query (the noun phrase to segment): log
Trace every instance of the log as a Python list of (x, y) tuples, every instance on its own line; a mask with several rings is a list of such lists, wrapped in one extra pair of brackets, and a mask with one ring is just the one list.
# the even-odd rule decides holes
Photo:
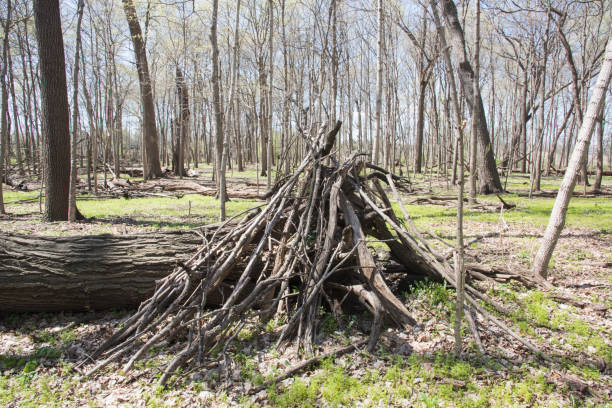
[[(567, 169), (555, 169), (555, 168), (551, 166), (551, 170), (557, 175), (564, 175), (566, 170)], [(612, 176), (612, 170), (602, 170), (602, 175), (607, 177)], [(589, 169), (588, 171), (588, 175), (596, 175), (597, 170), (595, 169)]]
[[(202, 238), (194, 231), (176, 231), (143, 235), (101, 235), (56, 237), (28, 236), (0, 233), (0, 312), (37, 312), (94, 310), (135, 307), (152, 295), (155, 289), (155, 281), (168, 275), (179, 262), (185, 261), (193, 252), (193, 248), (202, 244)], [(209, 298), (211, 305), (221, 300), (220, 296)]]
[(14, 177), (5, 173), (2, 182), (11, 187), (15, 190), (20, 191), (29, 191), (33, 189), (28, 185), (28, 180), (23, 177)]

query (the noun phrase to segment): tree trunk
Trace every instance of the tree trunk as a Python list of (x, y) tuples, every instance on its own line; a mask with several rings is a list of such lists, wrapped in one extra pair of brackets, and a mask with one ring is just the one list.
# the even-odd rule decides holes
[[(476, 198), (476, 183), (477, 161), (477, 145), (479, 124), (479, 104), (474, 104), (472, 112), (472, 124), (470, 144), (470, 155), (469, 162), (470, 166), (469, 181), (469, 206), (471, 207), (475, 204)], [(474, 65), (473, 88), (473, 95), (479, 94), (480, 49), (480, 0), (476, 0), (476, 30), (474, 50)], [(461, 309), (457, 312), (462, 313), (463, 309), (463, 305), (461, 305)]]
[(183, 74), (178, 65), (176, 68), (176, 78), (177, 94), (179, 102), (179, 122), (178, 131), (176, 135), (177, 137), (178, 156), (177, 165), (177, 173), (181, 179), (184, 175), (184, 169), (185, 143), (188, 136), (189, 117), (190, 117), (188, 93)]
[(185, 261), (202, 242), (202, 238), (194, 232), (181, 232), (139, 235), (105, 235), (58, 237), (35, 237), (0, 233), (0, 310), (4, 312), (40, 312), (45, 311), (107, 309), (136, 306), (154, 292), (156, 280), (164, 277), (173, 270), (179, 261)]
[(545, 114), (544, 109), (546, 98), (546, 77), (548, 54), (548, 50), (549, 34), (551, 18), (550, 11), (547, 15), (546, 34), (543, 46), (543, 62), (541, 68), (540, 99), (540, 104), (539, 121), (535, 151), (532, 167), (532, 188), (536, 191), (540, 191), (541, 181), (541, 175), (542, 157), (545, 126)]
[(378, 28), (377, 51), (377, 77), (375, 109), (375, 114), (376, 126), (374, 138), (372, 142), (373, 146), (372, 157), (371, 161), (375, 164), (379, 164), (379, 155), (382, 133), (382, 117), (381, 119), (382, 101), (383, 75), (384, 25), (383, 6), (383, 0), (378, 0)]
[(480, 161), (479, 174), (479, 193), (486, 194), (503, 191), (497, 169), (486, 120), (485, 113), (481, 97), (479, 92), (474, 95), (473, 88), (473, 73), (471, 65), (467, 58), (463, 30), (457, 16), (457, 10), (453, 0), (442, 0), (442, 7), (443, 14), (446, 21), (451, 40), (451, 47), (458, 59), (459, 76), (460, 82), (468, 107), (473, 110), (474, 106), (478, 105), (477, 111), (479, 126), (478, 139), (479, 149), (484, 159)]
[(556, 148), (560, 137), (563, 133), (573, 112), (573, 105), (571, 105), (566, 114), (563, 121), (561, 127), (557, 129), (555, 136), (552, 142), (551, 148), (549, 152), (546, 166), (545, 170), (546, 174), (549, 174), (550, 170), (553, 165), (555, 156)]
[(77, 209), (76, 204), (76, 192), (77, 166), (76, 147), (78, 139), (78, 118), (79, 112), (78, 108), (79, 62), (79, 58), (81, 38), (81, 28), (84, 5), (84, 0), (79, 0), (77, 10), (76, 46), (75, 47), (75, 60), (73, 70), (73, 101), (72, 124), (71, 155), (71, 164), (69, 197), (68, 220), (72, 222), (76, 220)]
[(5, 210), (2, 186), (2, 181), (4, 178), (5, 162), (6, 146), (8, 138), (7, 124), (8, 102), (8, 97), (5, 79), (7, 66), (7, 57), (9, 45), (8, 38), (10, 28), (11, 12), (11, 0), (8, 0), (7, 5), (7, 16), (4, 29), (3, 50), (3, 59), (2, 70), (0, 73), (0, 82), (1, 90), (0, 109), (1, 110), (0, 117), (0, 214), (5, 214)]
[(69, 115), (65, 67), (64, 51), (59, 4), (58, 0), (34, 2), (34, 13), (40, 65), (43, 118), (43, 128), (45, 148), (45, 209), (44, 218), (50, 221), (68, 220), (68, 201), (70, 174), (70, 148)]
[(146, 179), (158, 177), (162, 174), (159, 156), (158, 138), (153, 99), (152, 87), (146, 54), (146, 50), (141, 29), (132, 0), (122, 0), (132, 40), (135, 55), (139, 81), (143, 117), (142, 121), (143, 131), (143, 151), (145, 160), (144, 167), (144, 178)]
[[(15, 84), (14, 86), (15, 77), (12, 65), (12, 59), (10, 51), (7, 55), (8, 57), (8, 72), (10, 76), (10, 81), (9, 83), (12, 102), (13, 116), (14, 118), (15, 148), (17, 164), (19, 175), (23, 175), (25, 174), (23, 166), (22, 149), (21, 143), (19, 118), (18, 107), (16, 101)], [(9, 139), (10, 141), (10, 134)]]
[(604, 100), (612, 72), (612, 39), (609, 38), (607, 44), (603, 62), (585, 115), (583, 119), (575, 146), (565, 174), (557, 195), (546, 230), (542, 239), (542, 243), (535, 258), (532, 270), (534, 274), (545, 278), (547, 274), (547, 268), (553, 252), (564, 225), (569, 202), (576, 183), (577, 175), (586, 160), (589, 143), (596, 119)]
[[(260, 53), (258, 57), (257, 67), (258, 65), (259, 93), (259, 129), (261, 161), (261, 172), (260, 174), (262, 177), (267, 175), (267, 133), (268, 135), (266, 123), (267, 122), (266, 107), (266, 83), (267, 81), (263, 58)], [(255, 149), (256, 160), (258, 157), (257, 150)]]
[(603, 174), (603, 148), (604, 126), (604, 118), (605, 102), (604, 102), (601, 109), (597, 119), (598, 125), (597, 140), (596, 149), (596, 177), (592, 187), (592, 190), (596, 192), (601, 190), (601, 185)]
[(211, 27), (212, 61), (212, 76), (213, 102), (215, 126), (216, 135), (215, 140), (215, 163), (217, 176), (218, 194), (220, 205), (220, 220), (224, 220), (226, 216), (225, 204), (227, 195), (226, 190), (225, 176), (224, 145), (224, 133), (223, 110), (222, 102), (220, 92), (219, 53), (217, 37), (217, 24), (218, 0), (214, 0)]
[[(417, 109), (417, 114), (416, 137), (415, 143), (414, 164), (414, 173), (421, 173), (422, 169), (423, 145), (424, 123), (424, 108), (425, 94), (428, 82), (422, 78), (419, 82), (419, 89)], [(421, 77), (425, 74), (421, 73)]]

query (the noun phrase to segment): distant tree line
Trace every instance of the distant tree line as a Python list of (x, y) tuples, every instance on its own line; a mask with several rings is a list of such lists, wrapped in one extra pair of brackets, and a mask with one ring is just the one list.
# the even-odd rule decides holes
[[(528, 173), (532, 192), (541, 189), (541, 177), (567, 168), (586, 110), (589, 93), (602, 64), (610, 27), (611, 1), (527, 0), (519, 4), (510, 0), (471, 1), (433, 0), (425, 2), (408, 1), (274, 0), (210, 1), (95, 0), (67, 2), (10, 0), (1, 3), (1, 175), (6, 179), (12, 175), (41, 178), (46, 186), (46, 214), (49, 219), (74, 219), (78, 213), (70, 193), (70, 175), (86, 177), (88, 190), (94, 194), (127, 165), (142, 165), (145, 179), (159, 177), (166, 166), (182, 177), (185, 169), (213, 163), (220, 192), (225, 192), (225, 170), (254, 166), (269, 185), (295, 167), (307, 152), (309, 141), (324, 123), (344, 122), (336, 147), (336, 155), (342, 158), (359, 151), (371, 153), (371, 162), (408, 175), (426, 173), (454, 185), (458, 179), (458, 141), (469, 153), (465, 171), (471, 171), (470, 194), (503, 191), (508, 174)], [(610, 121), (609, 105), (604, 102), (597, 116), (594, 141), (586, 145), (587, 159), (580, 170), (582, 183), (599, 190), (604, 169), (612, 166), (612, 139), (606, 129)]]

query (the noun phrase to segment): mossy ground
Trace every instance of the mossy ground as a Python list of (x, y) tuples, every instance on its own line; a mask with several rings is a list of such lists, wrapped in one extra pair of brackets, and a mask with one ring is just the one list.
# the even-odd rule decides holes
[[(511, 310), (510, 316), (497, 316), (555, 358), (548, 364), (505, 338), (494, 328), (481, 330), (487, 353), (480, 353), (466, 328), (463, 357), (453, 358), (451, 321), (454, 317), (454, 291), (435, 282), (419, 282), (401, 296), (422, 326), (410, 334), (389, 327), (375, 353), (358, 353), (332, 358), (254, 396), (245, 395), (249, 388), (273, 377), (296, 362), (294, 349), (278, 350), (272, 347), (274, 334), (284, 321), (273, 321), (264, 326), (248, 324), (228, 351), (229, 370), (218, 368), (175, 375), (172, 387), (160, 388), (154, 382), (162, 363), (178, 351), (170, 345), (154, 350), (148, 358), (137, 364), (134, 373), (123, 377), (115, 364), (93, 379), (70, 370), (74, 363), (103, 339), (130, 311), (81, 314), (26, 314), (0, 316), (0, 405), (5, 406), (221, 406), (277, 406), (281, 407), (336, 406), (497, 407), (611, 406), (612, 327), (609, 310), (605, 312), (569, 305), (554, 298), (561, 293), (612, 309), (612, 273), (601, 263), (612, 262), (612, 198), (572, 198), (565, 229), (550, 265), (551, 281), (559, 292), (528, 289), (515, 283), (489, 285), (483, 289)], [(157, 197), (140, 199), (84, 200), (78, 203), (83, 214), (96, 219), (84, 224), (41, 223), (37, 203), (10, 203), (38, 196), (38, 192), (4, 192), (11, 218), (0, 221), (2, 231), (51, 234), (118, 233), (194, 227), (217, 220), (217, 199), (191, 194), (178, 199)], [(503, 213), (467, 210), (465, 224), (467, 237), (490, 231), (503, 231), (500, 237), (483, 240), (468, 249), (469, 259), (519, 270), (528, 270), (555, 199), (518, 197), (529, 188), (525, 178), (518, 176), (508, 179), (509, 194), (501, 196), (518, 207)], [(414, 195), (403, 198), (417, 227), (426, 234), (432, 232), (451, 243), (455, 238), (455, 207), (409, 204)], [(364, 338), (360, 328), (367, 327), (367, 315), (346, 317), (339, 322), (329, 315), (324, 320), (320, 349), (327, 350)], [(252, 200), (231, 200), (227, 210), (232, 215), (259, 203)], [(588, 393), (578, 392), (565, 378), (576, 378), (588, 385)], [(428, 194), (447, 194), (444, 182), (436, 181)], [(545, 190), (556, 190), (560, 179), (550, 178), (543, 180)], [(419, 178), (419, 185), (428, 190), (428, 178)], [(446, 249), (444, 244), (432, 239), (432, 245)], [(253, 169), (243, 176), (254, 180)], [(606, 177), (604, 183), (609, 189), (612, 179)], [(478, 197), (495, 203), (495, 197)]]

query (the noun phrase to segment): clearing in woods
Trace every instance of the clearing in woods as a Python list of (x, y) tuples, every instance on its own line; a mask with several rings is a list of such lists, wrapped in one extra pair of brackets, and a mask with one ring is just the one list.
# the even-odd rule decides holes
[[(572, 198), (566, 226), (550, 265), (550, 280), (556, 290), (527, 289), (517, 282), (488, 282), (488, 295), (508, 308), (509, 314), (498, 317), (554, 359), (550, 361), (539, 359), (518, 344), (505, 339), (493, 325), (482, 325), (480, 332), (485, 353), (480, 352), (466, 326), (467, 355), (460, 359), (452, 357), (455, 291), (445, 285), (425, 280), (393, 289), (420, 325), (410, 332), (391, 327), (384, 330), (376, 350), (328, 358), (254, 394), (251, 390), (274, 378), (298, 361), (293, 347), (275, 349), (275, 336), (285, 323), (280, 319), (272, 320), (265, 326), (245, 325), (217, 364), (194, 372), (177, 371), (169, 388), (154, 385), (164, 366), (179, 349), (171, 342), (150, 350), (150, 356), (136, 362), (128, 377), (120, 374), (121, 361), (113, 363), (91, 378), (70, 369), (95, 349), (132, 311), (47, 314), (13, 314), (0, 316), (0, 403), (6, 406), (74, 405), (113, 406), (124, 403), (149, 406), (183, 406), (195, 403), (210, 406), (307, 406), (312, 405), (355, 406), (608, 406), (612, 393), (612, 325), (610, 320), (612, 304), (612, 201), (608, 196)], [(176, 197), (160, 196), (100, 199), (83, 195), (77, 204), (89, 221), (80, 223), (44, 223), (40, 218), (37, 192), (4, 192), (9, 216), (0, 221), (3, 232), (46, 235), (121, 234), (194, 227), (217, 220), (217, 203), (214, 197), (189, 193), (188, 187)], [(481, 197), (479, 202), (492, 202), (481, 209), (467, 210), (465, 217), (465, 240), (496, 230), (501, 235), (480, 240), (467, 248), (467, 261), (526, 271), (534, 255), (555, 197), (523, 197), (529, 191), (528, 179), (518, 175), (509, 177), (507, 188), (514, 193), (501, 195), (504, 201), (517, 206), (500, 213), (497, 199)], [(401, 197), (417, 227), (440, 252), (455, 238), (455, 202), (431, 198), (455, 195), (446, 189), (446, 181), (433, 175), (412, 179), (415, 192)], [(317, 354), (366, 339), (371, 323), (365, 315), (342, 315), (338, 320), (330, 313), (323, 319)], [(229, 177), (230, 198), (234, 192), (257, 190), (254, 170)], [(234, 199), (227, 204), (229, 217), (261, 202), (256, 199)], [(553, 177), (543, 179), (542, 190), (554, 192), (560, 180)], [(384, 261), (384, 246), (374, 240), (368, 247)], [(206, 168), (199, 177), (184, 182), (206, 184), (211, 178)], [(603, 191), (612, 189), (612, 178), (605, 177)]]

